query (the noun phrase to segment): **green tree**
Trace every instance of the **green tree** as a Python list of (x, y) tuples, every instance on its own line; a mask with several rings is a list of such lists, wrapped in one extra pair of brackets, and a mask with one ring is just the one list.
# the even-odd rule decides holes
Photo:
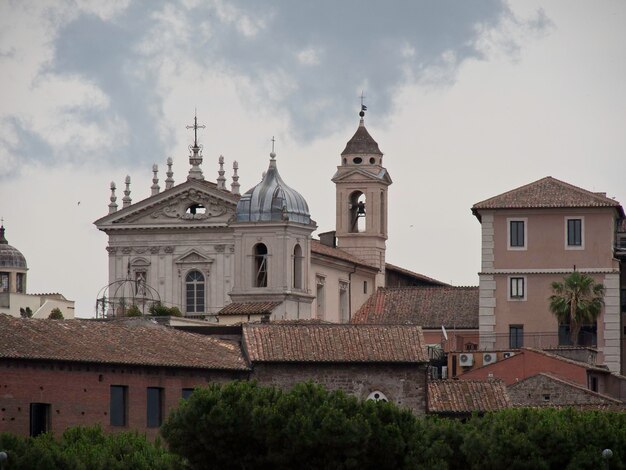
[(149, 311), (152, 316), (173, 316), (180, 317), (183, 315), (177, 307), (168, 307), (157, 301), (152, 304), (149, 308)]
[(554, 281), (551, 285), (553, 292), (549, 299), (549, 308), (561, 324), (569, 324), (571, 341), (574, 345), (578, 345), (578, 338), (581, 327), (585, 324), (595, 322), (601, 311), (604, 304), (603, 300), (605, 288), (603, 284), (597, 283), (591, 276), (575, 271), (563, 279), (563, 283)]
[(29, 307), (25, 307), (27, 308), (20, 308), (20, 316), (23, 318), (32, 318), (33, 313), (31, 308)]
[(417, 431), (416, 420), (410, 411), (401, 409), (390, 403), (368, 401), (363, 402), (340, 391), (329, 391), (318, 385), (302, 383), (287, 391), (272, 387), (261, 387), (253, 382), (234, 382), (222, 386), (214, 385), (196, 391), (171, 414), (160, 430), (172, 451), (186, 458), (192, 468), (369, 468), (386, 469), (407, 468), (408, 459), (422, 459), (421, 455), (409, 452), (409, 446)]
[(132, 305), (131, 307), (126, 310), (126, 316), (129, 317), (138, 317), (142, 316), (142, 313), (140, 309), (136, 305)]
[(57, 320), (62, 320), (65, 318), (64, 317), (60, 309), (58, 308), (53, 308), (50, 313), (48, 317), (48, 319)]

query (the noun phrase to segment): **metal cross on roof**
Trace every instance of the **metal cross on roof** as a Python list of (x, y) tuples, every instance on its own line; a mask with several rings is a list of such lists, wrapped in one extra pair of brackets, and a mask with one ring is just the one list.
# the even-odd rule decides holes
[(361, 103), (361, 109), (359, 114), (362, 118), (364, 115), (364, 111), (368, 110), (367, 109), (367, 107), (364, 103), (365, 96), (363, 90), (360, 97)]
[(187, 129), (194, 129), (194, 147), (198, 148), (197, 137), (197, 130), (206, 128), (206, 126), (204, 125), (200, 125), (200, 127), (197, 123), (197, 111), (196, 114), (194, 118), (194, 122), (193, 126), (186, 126)]
[(271, 140), (272, 142), (272, 153), (274, 153), (275, 144), (275, 140), (274, 135)]

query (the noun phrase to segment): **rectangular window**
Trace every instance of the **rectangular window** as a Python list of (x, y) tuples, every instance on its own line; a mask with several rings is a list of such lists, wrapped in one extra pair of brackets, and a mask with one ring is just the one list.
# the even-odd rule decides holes
[(25, 275), (22, 273), (17, 273), (16, 276), (16, 292), (19, 293), (25, 293), (25, 288), (24, 284)]
[(147, 387), (147, 427), (158, 427), (162, 424), (163, 410), (163, 388), (155, 387)]
[(187, 400), (195, 390), (194, 388), (183, 388), (182, 391), (182, 398), (185, 400)]
[(509, 330), (509, 349), (517, 349), (523, 347), (523, 325), (510, 325)]
[(510, 299), (521, 299), (525, 298), (525, 279), (522, 277), (510, 277)]
[(567, 245), (571, 247), (582, 247), (582, 219), (577, 219), (567, 219)]
[(339, 286), (339, 301), (340, 323), (348, 323), (349, 319), (349, 315), (348, 308), (349, 304), (348, 300), (349, 290), (348, 286), (349, 286), (347, 282), (340, 281)]
[(51, 405), (46, 403), (30, 403), (30, 436), (35, 437), (46, 432), (50, 431), (50, 411)]
[(127, 418), (128, 410), (127, 406), (128, 396), (128, 387), (119, 385), (111, 385), (110, 390), (110, 426), (127, 426)]
[(316, 276), (316, 311), (317, 319), (324, 319), (325, 315), (325, 278), (321, 276)]
[(367, 295), (368, 289), (367, 281), (364, 281), (363, 286), (363, 293)]
[(510, 235), (509, 242), (509, 246), (515, 248), (520, 248), (525, 247), (525, 221), (519, 220), (510, 220), (509, 235)]
[(2, 272), (4, 273), (0, 273), (0, 292), (9, 292), (9, 273), (8, 273)]

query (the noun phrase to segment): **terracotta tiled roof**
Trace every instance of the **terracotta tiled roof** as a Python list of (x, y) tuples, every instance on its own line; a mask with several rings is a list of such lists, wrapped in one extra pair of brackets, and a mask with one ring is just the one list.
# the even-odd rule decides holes
[[(598, 366), (585, 362), (578, 361), (573, 359), (540, 349), (528, 347), (521, 348), (522, 353), (526, 350), (565, 362), (570, 364), (579, 366), (587, 369), (605, 373), (610, 373), (608, 368)], [(511, 356), (512, 359), (515, 356)]]
[(240, 315), (263, 314), (271, 314), (274, 308), (280, 305), (282, 302), (234, 302), (221, 309), (218, 313), (218, 315)]
[(421, 328), (415, 326), (399, 325), (348, 325), (326, 324), (293, 325), (292, 324), (248, 324), (243, 326), (243, 339), (244, 347), (251, 362), (317, 362), (358, 363), (367, 362), (390, 363), (398, 362), (405, 363), (419, 363), (428, 361)]
[(614, 207), (624, 216), (623, 210), (619, 202), (609, 198), (603, 194), (591, 192), (551, 177), (546, 177), (539, 180), (477, 203), (473, 206), (472, 211), (476, 214), (477, 210), (484, 209), (543, 208), (565, 208)]
[(384, 288), (379, 288), (353, 316), (352, 323), (359, 324), (410, 324), (419, 325), (425, 328), (439, 328), (443, 325), (448, 328), (473, 329), (478, 328), (478, 287), (418, 287)]
[(371, 265), (357, 257), (339, 248), (327, 246), (322, 244), (319, 240), (311, 240), (311, 252), (331, 257), (359, 265), (378, 270), (376, 267)]
[(482, 381), (478, 380), (436, 380), (428, 383), (428, 411), (435, 413), (465, 413), (494, 411), (510, 407), (511, 403), (504, 382), (499, 380)]
[(0, 358), (29, 359), (131, 365), (243, 370), (248, 368), (238, 344), (209, 337), (180, 331), (141, 320), (129, 322), (105, 322), (82, 320), (23, 319), (0, 314)]
[(425, 283), (429, 283), (434, 285), (445, 286), (449, 286), (449, 284), (443, 282), (416, 272), (411, 271), (389, 263), (386, 263), (386, 271), (395, 271), (399, 273), (410, 277), (414, 277), (416, 279)]

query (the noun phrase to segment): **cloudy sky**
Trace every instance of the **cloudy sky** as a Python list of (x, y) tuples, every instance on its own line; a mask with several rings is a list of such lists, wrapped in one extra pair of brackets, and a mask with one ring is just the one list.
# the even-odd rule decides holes
[(469, 212), (473, 203), (549, 175), (593, 191), (604, 191), (626, 204), (626, 3), (620, 0), (428, 1), (203, 1), (0, 0), (0, 209), (9, 242), (24, 253), (29, 264), (29, 292), (60, 292), (76, 302), (78, 316), (92, 316), (97, 293), (107, 282), (107, 239), (92, 223), (107, 213), (110, 181), (120, 186), (128, 173), (134, 202), (149, 196), (153, 163), (159, 164), (162, 187), (166, 158), (172, 156), (177, 183), (186, 178), (191, 133), (185, 129), (197, 108), (205, 159), (203, 166), (206, 178), (216, 180), (218, 155), (239, 161), (242, 191), (256, 184), (266, 166), (274, 135), (282, 178), (304, 195), (321, 232), (334, 228), (334, 187), (330, 180), (345, 144), (358, 126), (359, 96), (363, 89), (367, 106), (366, 126), (379, 144), (394, 182), (390, 189), (388, 262), (458, 285), (477, 285), (480, 264), (479, 223)]

